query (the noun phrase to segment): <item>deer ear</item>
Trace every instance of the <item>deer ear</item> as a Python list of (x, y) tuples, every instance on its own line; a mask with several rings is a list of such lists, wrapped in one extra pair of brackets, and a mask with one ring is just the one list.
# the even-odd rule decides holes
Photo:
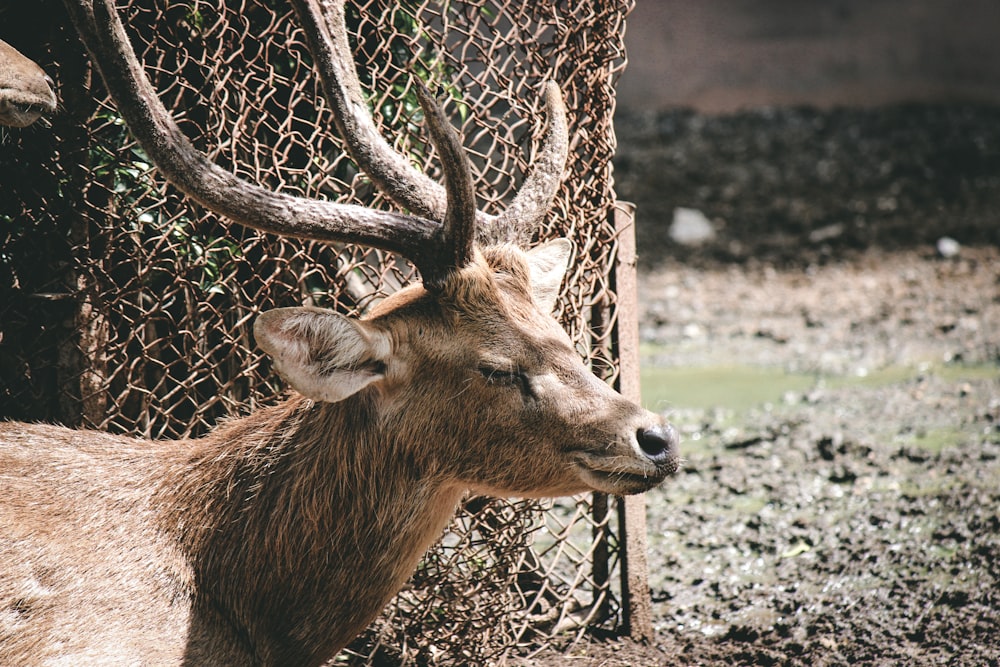
[(540, 245), (527, 252), (533, 298), (543, 312), (549, 313), (553, 312), (559, 293), (561, 284), (568, 266), (573, 247), (569, 239), (561, 238)]
[(389, 340), (384, 334), (363, 322), (345, 317), (332, 311), (310, 308), (281, 308), (261, 313), (254, 325), (254, 333), (258, 344), (272, 359), (276, 370), (292, 387), (305, 396), (319, 401), (336, 402), (351, 396), (366, 386), (384, 377), (385, 363), (390, 351)]

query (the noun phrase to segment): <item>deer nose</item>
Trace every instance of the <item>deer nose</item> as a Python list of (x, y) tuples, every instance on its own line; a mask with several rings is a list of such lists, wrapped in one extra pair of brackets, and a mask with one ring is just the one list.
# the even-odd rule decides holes
[(643, 427), (637, 433), (637, 441), (642, 452), (653, 462), (657, 464), (662, 464), (677, 457), (679, 446), (679, 437), (675, 428), (669, 424), (663, 424), (650, 427)]

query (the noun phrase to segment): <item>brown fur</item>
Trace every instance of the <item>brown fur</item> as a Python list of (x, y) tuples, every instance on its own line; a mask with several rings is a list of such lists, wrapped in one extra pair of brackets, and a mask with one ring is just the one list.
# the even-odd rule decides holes
[[(0, 424), (0, 664), (317, 665), (329, 659), (367, 625), (409, 577), (424, 551), (439, 537), (465, 492), (526, 496), (564, 495), (593, 489), (630, 494), (652, 487), (676, 468), (676, 455), (655, 463), (644, 459), (634, 443), (637, 430), (660, 424), (658, 418), (628, 402), (590, 374), (556, 321), (533, 302), (530, 263), (519, 249), (492, 249), (449, 278), (438, 295), (414, 285), (387, 299), (362, 324), (368, 336), (391, 341), (392, 353), (376, 367), (380, 378), (336, 403), (294, 395), (285, 402), (224, 423), (201, 440), (149, 442), (46, 425)], [(483, 364), (505, 364), (530, 377), (530, 389), (490, 377)]]
[(44, 115), (50, 115), (55, 112), (57, 102), (51, 80), (39, 66), (5, 42), (0, 39), (0, 125), (15, 127), (27, 127)]

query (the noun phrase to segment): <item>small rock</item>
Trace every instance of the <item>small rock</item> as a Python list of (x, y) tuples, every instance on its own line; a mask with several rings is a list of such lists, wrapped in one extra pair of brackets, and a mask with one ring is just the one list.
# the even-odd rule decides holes
[(899, 449), (893, 457), (899, 459), (904, 458), (913, 463), (923, 463), (929, 460), (933, 455), (927, 450), (916, 447), (908, 446), (904, 446)]
[(686, 339), (697, 339), (702, 337), (703, 331), (701, 327), (696, 323), (688, 323), (683, 327), (682, 336)]
[(845, 230), (845, 226), (841, 223), (836, 223), (813, 230), (809, 235), (810, 242), (815, 243), (819, 243), (837, 238), (843, 234)]
[(711, 240), (715, 237), (715, 231), (710, 221), (701, 211), (694, 209), (679, 207), (674, 209), (674, 214), (669, 233), (671, 240), (681, 245), (690, 246), (697, 246)]
[(938, 254), (943, 258), (948, 259), (956, 257), (961, 252), (961, 246), (958, 241), (950, 237), (945, 236), (938, 239), (936, 246)]
[(829, 480), (836, 484), (848, 484), (853, 482), (857, 479), (858, 475), (852, 468), (847, 465), (836, 465), (829, 475)]

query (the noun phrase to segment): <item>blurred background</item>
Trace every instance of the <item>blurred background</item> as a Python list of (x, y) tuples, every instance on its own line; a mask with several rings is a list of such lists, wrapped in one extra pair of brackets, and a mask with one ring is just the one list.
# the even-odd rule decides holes
[(639, 1), (629, 19), (626, 36), (629, 64), (618, 86), (616, 185), (620, 198), (637, 202), (640, 258), (647, 266), (666, 256), (743, 261), (751, 257), (783, 263), (808, 263), (870, 246), (893, 248), (935, 244), (943, 236), (965, 244), (996, 244), (1000, 239), (1000, 221), (994, 211), (1000, 185), (1000, 3), (978, 0), (956, 3), (943, 0), (845, 0), (819, 3), (788, 0), (723, 0), (707, 3)]

